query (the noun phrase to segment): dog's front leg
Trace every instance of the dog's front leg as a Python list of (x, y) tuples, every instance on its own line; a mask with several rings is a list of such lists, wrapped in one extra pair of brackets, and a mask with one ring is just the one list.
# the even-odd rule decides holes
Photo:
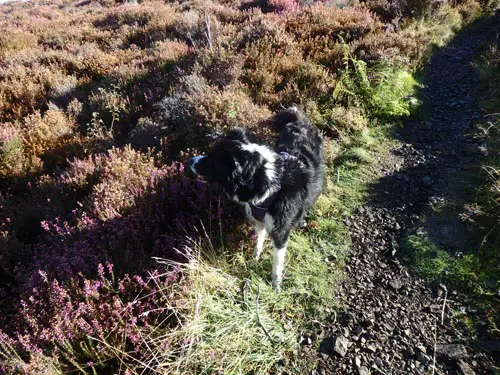
[(254, 226), (256, 234), (257, 234), (257, 241), (256, 246), (254, 252), (254, 259), (257, 260), (259, 259), (262, 252), (263, 251), (264, 243), (267, 233), (267, 231), (264, 225), (259, 224), (255, 224)]
[(283, 277), (283, 273), (285, 264), (285, 259), (287, 247), (289, 233), (285, 233), (281, 234), (271, 234), (273, 239), (274, 247), (273, 255), (272, 278), (272, 283), (274, 288), (278, 291), (280, 291)]
[(254, 226), (255, 232), (257, 236), (257, 240), (253, 256), (255, 260), (259, 259), (262, 253), (267, 232), (266, 228), (264, 224), (258, 221), (253, 218), (250, 206), (248, 203), (244, 203), (245, 213), (249, 221), (251, 221)]

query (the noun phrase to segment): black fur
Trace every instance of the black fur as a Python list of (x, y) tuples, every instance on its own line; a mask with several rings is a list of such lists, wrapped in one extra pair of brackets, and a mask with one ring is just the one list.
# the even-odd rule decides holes
[(305, 115), (297, 109), (293, 108), (280, 112), (275, 118), (275, 124), (281, 131), (275, 147), (277, 153), (284, 152), (297, 157), (296, 161), (289, 162), (288, 167), (284, 169), (281, 179), (281, 189), (275, 202), (270, 208), (268, 213), (272, 216), (274, 221), (273, 230), (270, 234), (276, 246), (280, 247), (287, 240), (291, 229), (299, 225), (322, 192), (324, 179), (323, 162), (323, 143), (322, 138), (317, 128), (313, 126)]
[[(258, 228), (264, 226), (271, 237), (276, 249), (285, 248), (291, 230), (300, 224), (321, 193), (324, 179), (322, 138), (317, 128), (313, 126), (305, 115), (298, 108), (293, 107), (276, 114), (273, 122), (275, 127), (280, 133), (273, 151), (253, 143), (251, 135), (244, 129), (235, 129), (213, 147), (206, 157), (192, 158), (191, 168), (197, 175), (207, 181), (220, 184), (231, 198), (246, 205), (247, 213)], [(259, 224), (252, 215), (248, 205), (258, 205), (267, 199), (272, 199), (266, 215), (267, 222)]]

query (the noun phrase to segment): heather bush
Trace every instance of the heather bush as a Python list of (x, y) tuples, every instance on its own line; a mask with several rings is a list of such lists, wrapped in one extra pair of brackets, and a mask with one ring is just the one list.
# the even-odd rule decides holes
[(73, 73), (79, 76), (87, 77), (93, 79), (101, 78), (111, 71), (114, 65), (117, 65), (120, 61), (118, 57), (112, 54), (108, 54), (101, 50), (97, 44), (93, 43), (86, 43), (88, 44), (71, 46), (69, 50), (71, 58), (67, 60), (67, 70), (71, 73)]
[(382, 33), (368, 35), (353, 44), (353, 52), (355, 56), (371, 65), (375, 64), (380, 61), (389, 61), (398, 58), (405, 58), (409, 62), (418, 62), (426, 50), (425, 34), (423, 31), (403, 29), (397, 32), (385, 31)]
[(130, 138), (132, 144), (142, 147), (153, 146), (159, 146), (158, 143), (162, 137), (182, 139), (190, 139), (195, 141), (200, 139), (200, 130), (202, 126), (198, 116), (194, 110), (194, 106), (192, 98), (196, 98), (213, 89), (208, 84), (205, 79), (196, 75), (190, 75), (182, 78), (176, 89), (171, 95), (164, 98), (154, 105), (151, 118), (146, 118), (142, 120), (136, 128), (131, 131)]
[(274, 11), (280, 13), (289, 13), (298, 12), (300, 9), (300, 4), (298, 1), (294, 0), (268, 0), (266, 5)]
[(6, 54), (15, 52), (20, 51), (26, 48), (31, 48), (37, 46), (37, 38), (33, 34), (23, 31), (19, 29), (13, 29), (11, 30), (3, 31), (0, 37), (0, 57), (4, 57)]
[(328, 36), (316, 36), (314, 37), (304, 38), (300, 40), (298, 44), (304, 55), (307, 56), (308, 60), (321, 65), (328, 69), (331, 74), (335, 74), (342, 65), (343, 51), (341, 44), (337, 40), (333, 39)]
[[(283, 329), (290, 319), (299, 324), (320, 312), (315, 308), (331, 296), (331, 267), (324, 261), (340, 254), (345, 233), (328, 218), (344, 210), (341, 185), (351, 183), (342, 163), (349, 167), (371, 160), (367, 145), (368, 118), (407, 115), (409, 107), (404, 99), (414, 83), (406, 72), (426, 55), (431, 43), (442, 44), (459, 26), (476, 18), (478, 7), (474, 0), (436, 7), (434, 1), (303, 1), (295, 0), (188, 2), (143, 1), (139, 6), (106, 0), (77, 2), (55, 0), (49, 3), (10, 3), (2, 5), (0, 47), (0, 293), (0, 372), (16, 374), (99, 373), (250, 373), (279, 372), (276, 362), (288, 362), (297, 348), (294, 329)], [(325, 159), (332, 175), (307, 232), (297, 231), (291, 240), (285, 291), (277, 299), (265, 278), (271, 266), (268, 258), (256, 265), (248, 264), (249, 228), (243, 224), (241, 209), (226, 199), (219, 189), (185, 177), (179, 161), (206, 150), (226, 129), (236, 126), (250, 128), (262, 139), (272, 139), (268, 122), (273, 110), (292, 104), (300, 104), (325, 134)], [(160, 269), (153, 257), (167, 258), (168, 267)], [(177, 261), (181, 271), (170, 272)]]
[(124, 209), (134, 204), (135, 200), (155, 185), (167, 173), (167, 169), (157, 169), (156, 164), (152, 157), (133, 150), (129, 146), (122, 149), (110, 149), (107, 155), (100, 155), (92, 156), (85, 160), (76, 159), (70, 162), (68, 170), (61, 175), (59, 183), (76, 192), (90, 192), (86, 202), (83, 206), (83, 209), (96, 217), (104, 220), (113, 218), (122, 213)]
[(74, 125), (68, 117), (60, 110), (56, 106), (51, 104), (48, 110), (42, 115), (39, 110), (33, 114), (26, 117), (23, 122), (25, 146), (28, 153), (35, 155), (40, 155), (49, 150), (56, 147), (70, 137), (74, 130)]
[(361, 38), (365, 35), (380, 29), (381, 25), (377, 18), (366, 7), (353, 7), (341, 8), (331, 7), (321, 4), (315, 4), (296, 15), (295, 17), (286, 18), (286, 29), (293, 34), (299, 39), (303, 40), (311, 38), (327, 36), (333, 39), (341, 36), (347, 43)]
[(300, 68), (303, 62), (302, 53), (292, 44), (281, 47), (275, 45), (273, 39), (264, 38), (257, 42), (248, 46), (245, 52), (246, 58), (242, 80), (247, 85), (253, 99), (260, 104), (266, 104), (272, 107), (278, 106), (281, 102), (281, 92), (286, 86), (288, 77)]
[(407, 59), (407, 63), (417, 67), (430, 52), (432, 45), (443, 46), (464, 23), (468, 23), (475, 19), (478, 15), (478, 3), (472, 0), (465, 9), (465, 4), (461, 7), (452, 7), (447, 3), (435, 8), (433, 12), (425, 18), (415, 21), (409, 20), (404, 26), (396, 31), (389, 29), (382, 33), (372, 34), (367, 35), (362, 39), (354, 43), (353, 47), (354, 54), (361, 59), (372, 65), (379, 61), (389, 61), (393, 59), (400, 59), (403, 57)]
[(187, 55), (189, 49), (187, 44), (179, 41), (166, 40), (162, 41), (155, 42), (152, 48), (148, 54), (149, 59), (155, 66), (160, 67), (166, 64), (178, 62), (181, 58)]
[(236, 126), (241, 126), (250, 128), (257, 132), (266, 132), (257, 126), (271, 117), (271, 113), (265, 106), (261, 106), (253, 103), (251, 99), (244, 91), (242, 87), (237, 86), (221, 91), (214, 89), (210, 92), (206, 93), (198, 98), (193, 98), (193, 104), (196, 112), (200, 117), (201, 122), (209, 129), (220, 134)]
[(284, 105), (299, 104), (304, 104), (309, 100), (314, 100), (321, 101), (331, 96), (336, 82), (335, 77), (322, 66), (312, 62), (304, 62), (299, 68), (290, 75), (282, 94), (282, 102)]
[(6, 121), (17, 120), (31, 113), (35, 109), (40, 109), (48, 100), (47, 95), (60, 79), (64, 75), (53, 68), (46, 67), (35, 62), (32, 66), (28, 67), (20, 65), (13, 65), (5, 67), (0, 66), (0, 120)]
[(10, 329), (14, 332), (11, 338), (5, 335), (0, 336), (0, 356), (5, 357), (7, 369), (15, 369), (21, 374), (37, 369), (43, 373), (51, 370), (63, 373), (77, 366), (85, 373), (94, 373), (101, 371), (111, 371), (120, 367), (117, 358), (127, 359), (125, 352), (137, 353), (145, 350), (148, 344), (144, 336), (147, 331), (149, 340), (153, 339), (154, 328), (161, 324), (164, 330), (168, 327), (174, 328), (179, 322), (171, 314), (171, 310), (177, 303), (183, 292), (177, 284), (179, 273), (175, 269), (167, 272), (152, 271), (146, 276), (134, 275), (125, 275), (119, 278), (114, 275), (112, 263), (97, 266), (96, 278), (90, 279), (77, 275), (68, 286), (47, 278), (42, 272), (42, 280), (29, 298), (22, 301), (19, 316)]
[(337, 133), (344, 136), (353, 136), (358, 137), (368, 130), (369, 123), (367, 119), (359, 108), (354, 107), (348, 108), (341, 106), (335, 106), (324, 113), (322, 128), (329, 133), (333, 132), (333, 134)]
[[(184, 13), (179, 14), (175, 8), (176, 7), (169, 4), (159, 3), (154, 7), (150, 8), (147, 16), (142, 16), (141, 22), (145, 25), (138, 24), (134, 26), (133, 30), (128, 33), (127, 43), (130, 45), (134, 44), (142, 48), (150, 47), (156, 42), (171, 38), (172, 39), (178, 36), (184, 37), (183, 30), (184, 24), (190, 30), (191, 25), (194, 28), (197, 21), (192, 23), (184, 15)], [(146, 22), (146, 17), (150, 17), (150, 21)], [(176, 29), (180, 29), (180, 33), (176, 33)], [(188, 20), (186, 25), (183, 21)]]
[(281, 48), (293, 43), (293, 40), (283, 27), (283, 19), (273, 14), (263, 14), (259, 11), (255, 11), (249, 14), (249, 18), (245, 20), (241, 25), (241, 30), (237, 33), (238, 47), (240, 50), (244, 49), (248, 45), (255, 43), (262, 39), (267, 38), (272, 41), (273, 45), (277, 48)]
[[(152, 157), (127, 148), (113, 149), (106, 155), (98, 155), (87, 159), (71, 161), (68, 170), (61, 175), (58, 182), (64, 192), (71, 195), (79, 207), (67, 220), (60, 218), (43, 223), (47, 233), (37, 257), (37, 265), (52, 276), (65, 279), (72, 277), (75, 273), (87, 270), (98, 262), (110, 259), (121, 269), (135, 269), (142, 264), (148, 264), (150, 255), (178, 257), (173, 249), (180, 248), (188, 234), (196, 239), (202, 226), (212, 235), (220, 239), (222, 234), (218, 232), (222, 220), (228, 229), (236, 224), (241, 214), (238, 209), (234, 214), (229, 211), (222, 218), (224, 199), (221, 204), (219, 193), (196, 181), (191, 181), (182, 175), (183, 166), (178, 164), (158, 167)], [(224, 233), (224, 239), (232, 238), (232, 232)], [(59, 259), (55, 268), (54, 259)], [(35, 271), (33, 281), (38, 278)], [(82, 239), (81, 233), (87, 233)], [(61, 268), (60, 264), (68, 265)]]
[(224, 50), (215, 52), (210, 50), (208, 50), (205, 54), (200, 57), (199, 67), (200, 73), (211, 85), (217, 87), (218, 89), (222, 89), (231, 84), (237, 82), (241, 75), (244, 62), (242, 55), (233, 55), (231, 51)]
[(271, 113), (266, 107), (255, 104), (240, 85), (232, 85), (222, 90), (210, 86), (204, 78), (196, 74), (193, 74), (182, 78), (177, 90), (171, 95), (156, 103), (151, 117), (141, 119), (138, 124), (130, 133), (130, 140), (133, 145), (142, 149), (149, 147), (159, 148), (162, 140), (167, 140), (171, 146), (170, 152), (179, 151), (179, 147), (184, 148), (187, 140), (191, 146), (199, 146), (206, 147), (206, 141), (212, 139), (226, 130), (237, 125), (253, 128), (257, 131), (266, 131), (257, 126), (262, 122), (270, 117)]
[(20, 129), (5, 124), (1, 124), (0, 129), (0, 177), (2, 178), (19, 175), (24, 172), (27, 162), (24, 151), (24, 149)]
[(398, 21), (404, 18), (413, 17), (417, 17), (430, 14), (441, 5), (441, 2), (437, 0), (367, 0), (366, 3), (369, 9), (378, 14), (385, 20), (389, 21), (394, 20)]

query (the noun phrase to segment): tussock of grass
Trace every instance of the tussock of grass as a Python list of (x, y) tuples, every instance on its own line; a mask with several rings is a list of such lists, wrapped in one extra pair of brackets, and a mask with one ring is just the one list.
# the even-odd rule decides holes
[(346, 162), (351, 162), (356, 163), (367, 164), (371, 162), (372, 158), (368, 151), (360, 147), (353, 147), (345, 152), (342, 157)]
[[(173, 265), (181, 268), (183, 276), (182, 290), (177, 286), (160, 289), (156, 298), (164, 300), (177, 322), (176, 326), (159, 324), (153, 327), (145, 327), (140, 333), (149, 350), (145, 353), (125, 352), (123, 348), (113, 347), (111, 343), (99, 342), (121, 359), (130, 373), (139, 373), (144, 370), (160, 374), (234, 374), (267, 373), (296, 352), (298, 345), (297, 332), (310, 324), (311, 320), (324, 318), (326, 313), (324, 306), (332, 307), (334, 303), (332, 289), (342, 275), (335, 266), (332, 270), (327, 258), (339, 259), (345, 251), (345, 236), (339, 237), (337, 245), (325, 241), (316, 245), (303, 231), (292, 234), (289, 244), (284, 289), (281, 293), (276, 293), (267, 281), (271, 268), (271, 256), (266, 253), (258, 264), (235, 257), (230, 264), (219, 261), (215, 266), (208, 259), (214, 259), (212, 247), (194, 243), (189, 263)], [(232, 269), (231, 274), (224, 269)], [(239, 277), (234, 274), (248, 275)]]

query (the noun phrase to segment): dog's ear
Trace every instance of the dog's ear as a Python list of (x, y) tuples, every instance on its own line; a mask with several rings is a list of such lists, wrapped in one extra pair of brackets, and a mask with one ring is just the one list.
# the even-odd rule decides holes
[(232, 140), (236, 140), (246, 144), (251, 142), (252, 136), (249, 130), (248, 130), (244, 128), (236, 128), (232, 130), (227, 134), (227, 139)]

